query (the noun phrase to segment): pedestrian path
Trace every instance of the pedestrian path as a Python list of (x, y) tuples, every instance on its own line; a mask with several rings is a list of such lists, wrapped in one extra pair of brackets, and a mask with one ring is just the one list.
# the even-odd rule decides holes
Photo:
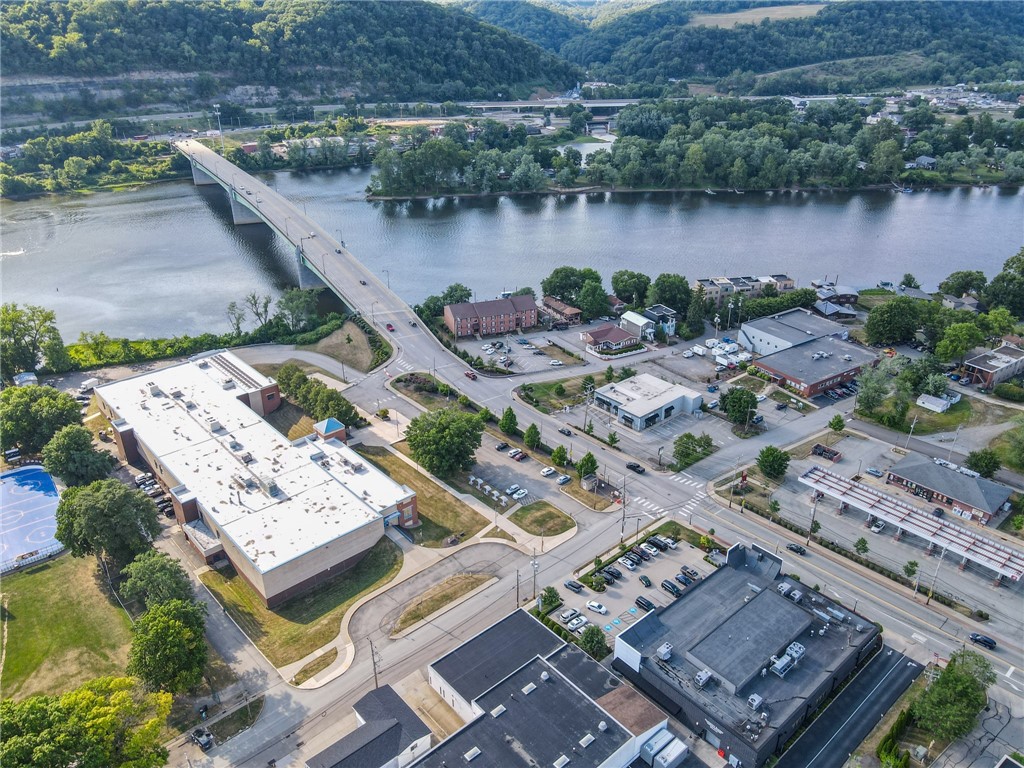
[(680, 473), (669, 477), (671, 481), (692, 487), (701, 488), (707, 485), (705, 481), (695, 479), (691, 476), (684, 473)]

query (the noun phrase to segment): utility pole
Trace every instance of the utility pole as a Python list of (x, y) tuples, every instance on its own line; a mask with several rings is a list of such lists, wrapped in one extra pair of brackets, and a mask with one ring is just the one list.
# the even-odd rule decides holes
[(941, 553), (934, 572), (932, 582), (925, 605), (929, 605), (934, 592), (935, 585), (937, 581), (937, 575), (947, 547), (944, 546)]
[(534, 546), (533, 551), (533, 557), (531, 561), (533, 576), (533, 600), (536, 601), (537, 595), (536, 582), (537, 572), (539, 569), (539, 564), (536, 558), (536, 549)]
[(520, 574), (518, 568), (516, 571), (516, 604), (518, 608), (521, 604), (520, 591)]
[(954, 438), (947, 457), (947, 461), (951, 461), (952, 453), (957, 441), (960, 432), (962, 428), (962, 423), (957, 428)]
[(907, 440), (905, 446), (906, 451), (909, 447), (909, 443), (912, 437), (914, 429), (919, 418), (915, 416), (915, 417), (911, 425)]
[(620, 544), (623, 542), (626, 516), (626, 478), (623, 474), (623, 482), (620, 500), (620, 504), (622, 508), (622, 517), (620, 533)]
[(809, 545), (810, 540), (811, 538), (815, 520), (816, 510), (818, 499), (816, 494), (813, 502), (811, 520), (808, 530), (808, 534), (806, 539), (805, 544)]
[(378, 671), (378, 662), (380, 659), (374, 647), (372, 640), (369, 641), (371, 652), (371, 658), (373, 667), (374, 681), (374, 686), (375, 690), (379, 688)]

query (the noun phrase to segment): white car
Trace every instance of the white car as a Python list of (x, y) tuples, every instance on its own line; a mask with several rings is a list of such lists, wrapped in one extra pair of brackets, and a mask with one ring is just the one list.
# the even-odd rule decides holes
[(563, 474), (558, 477), (557, 481), (556, 481), (559, 486), (567, 484), (571, 481), (571, 477), (567, 475)]
[(536, 350), (538, 348), (534, 345), (529, 343), (523, 345), (524, 349), (532, 350)]
[(508, 451), (508, 457), (514, 458), (523, 452), (517, 448), (513, 448)]
[(766, 395), (761, 394), (757, 394), (759, 395), (756, 395), (756, 401), (759, 402), (763, 402), (767, 399)]
[(652, 558), (657, 556), (661, 553), (657, 548), (645, 542), (639, 546), (643, 551), (647, 552)]
[(636, 569), (636, 565), (630, 560), (624, 557), (618, 559), (617, 563), (628, 570), (632, 571)]
[(482, 350), (486, 352), (493, 349), (492, 345), (488, 344), (484, 344), (481, 348)]
[(513, 484), (507, 488), (505, 492), (506, 495), (511, 496), (515, 493), (520, 490), (521, 486), (518, 484)]
[(509, 358), (506, 356), (501, 356), (503, 357), (499, 358), (499, 363), (505, 363), (507, 362)]
[(559, 360), (551, 360), (549, 363), (550, 366), (557, 366), (555, 367), (563, 366), (563, 363)]
[(495, 350), (493, 349), (489, 349), (485, 351), (488, 356), (491, 356), (495, 354)]
[(568, 622), (567, 627), (568, 631), (575, 631), (578, 629), (582, 628), (589, 623), (588, 619), (584, 616), (580, 615)]
[(521, 488), (512, 494), (512, 498), (515, 500), (519, 500), (525, 497), (530, 493), (526, 488)]
[(553, 467), (548, 466), (541, 470), (541, 476), (548, 477), (556, 473), (557, 470)]
[(687, 349), (688, 350), (684, 350), (681, 354), (684, 358), (691, 358), (695, 355), (694, 354), (691, 350)]
[(593, 601), (588, 601), (586, 604), (586, 608), (591, 611), (595, 612), (599, 614), (604, 615), (608, 613), (608, 609), (604, 605), (599, 602)]
[(886, 525), (884, 521), (879, 520), (871, 526), (870, 531), (876, 534), (880, 533), (885, 529)]

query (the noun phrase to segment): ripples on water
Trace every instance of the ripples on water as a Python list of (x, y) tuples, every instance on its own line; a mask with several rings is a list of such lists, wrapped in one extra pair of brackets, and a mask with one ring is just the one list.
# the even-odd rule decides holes
[[(678, 272), (689, 277), (787, 272), (803, 285), (824, 274), (861, 288), (911, 271), (929, 290), (954, 269), (982, 269), (991, 278), (1022, 245), (1022, 196), (1018, 190), (969, 189), (924, 193), (845, 193), (748, 194), (598, 193), (575, 196), (527, 196), (368, 203), (363, 199), (369, 173), (361, 170), (276, 174), (265, 179), (311, 215), (381, 277), (388, 271), (392, 288), (412, 304), (458, 280), (475, 289), (478, 300), (526, 285), (539, 289), (540, 280), (561, 263), (594, 267), (610, 282), (611, 273), (624, 267), (649, 273)], [(226, 305), (253, 292), (275, 296), (298, 280), (292, 249), (263, 226), (233, 226), (226, 196), (221, 189), (182, 182), (77, 197), (0, 203), (3, 225), (0, 267), (4, 301), (29, 302), (54, 308), (66, 340), (90, 329), (133, 338), (227, 329)]]

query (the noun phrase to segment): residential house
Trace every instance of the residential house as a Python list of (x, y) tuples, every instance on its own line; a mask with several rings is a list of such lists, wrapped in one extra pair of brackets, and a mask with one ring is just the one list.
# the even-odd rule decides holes
[(974, 297), (966, 294), (959, 298), (943, 293), (941, 302), (943, 307), (955, 310), (962, 310), (977, 313), (979, 312), (979, 301)]
[(678, 313), (673, 309), (661, 304), (656, 304), (642, 311), (642, 315), (653, 322), (662, 329), (666, 336), (675, 336)]
[(556, 320), (571, 326), (582, 324), (582, 314), (581, 310), (566, 303), (554, 297), (548, 296), (543, 297), (543, 306)]
[(1024, 349), (1013, 344), (1005, 343), (996, 349), (980, 354), (965, 361), (964, 367), (970, 382), (987, 388), (991, 388), (998, 384), (1024, 374)]
[(611, 324), (607, 324), (592, 330), (581, 332), (580, 337), (585, 343), (588, 351), (597, 354), (634, 347), (640, 344), (640, 340), (637, 335)]
[(930, 294), (920, 289), (906, 286), (896, 286), (897, 294), (918, 300), (929, 301), (933, 300), (933, 296)]
[(918, 169), (931, 170), (935, 170), (937, 162), (936, 158), (929, 156), (923, 155), (917, 157), (914, 162)]
[(469, 336), (514, 333), (521, 329), (527, 329), (536, 326), (538, 322), (538, 309), (532, 297), (525, 295), (514, 295), (510, 297), (479, 302), (468, 302), (444, 306), (444, 319), (446, 327), (458, 338)]
[(627, 307), (626, 303), (613, 294), (609, 294), (607, 297), (611, 311), (618, 315), (625, 311)]
[(749, 276), (737, 277), (712, 277), (695, 280), (692, 286), (695, 291), (699, 287), (704, 288), (705, 298), (713, 300), (717, 306), (721, 306), (735, 296), (742, 296), (752, 298), (761, 296), (765, 288), (770, 285), (780, 294), (794, 290), (796, 286), (793, 279), (783, 274), (776, 274), (759, 277)]
[(654, 329), (655, 325), (653, 321), (641, 314), (631, 311), (626, 311), (621, 317), (619, 323), (619, 327), (638, 337), (648, 341), (652, 341), (654, 337)]
[(828, 281), (817, 281), (812, 281), (811, 285), (816, 291), (818, 299), (822, 301), (826, 301), (843, 306), (855, 306), (859, 300), (859, 294), (857, 290), (849, 286), (841, 285)]
[(819, 300), (815, 302), (812, 308), (814, 312), (824, 318), (835, 321), (852, 320), (856, 318), (856, 311), (851, 308), (838, 305), (828, 301)]

